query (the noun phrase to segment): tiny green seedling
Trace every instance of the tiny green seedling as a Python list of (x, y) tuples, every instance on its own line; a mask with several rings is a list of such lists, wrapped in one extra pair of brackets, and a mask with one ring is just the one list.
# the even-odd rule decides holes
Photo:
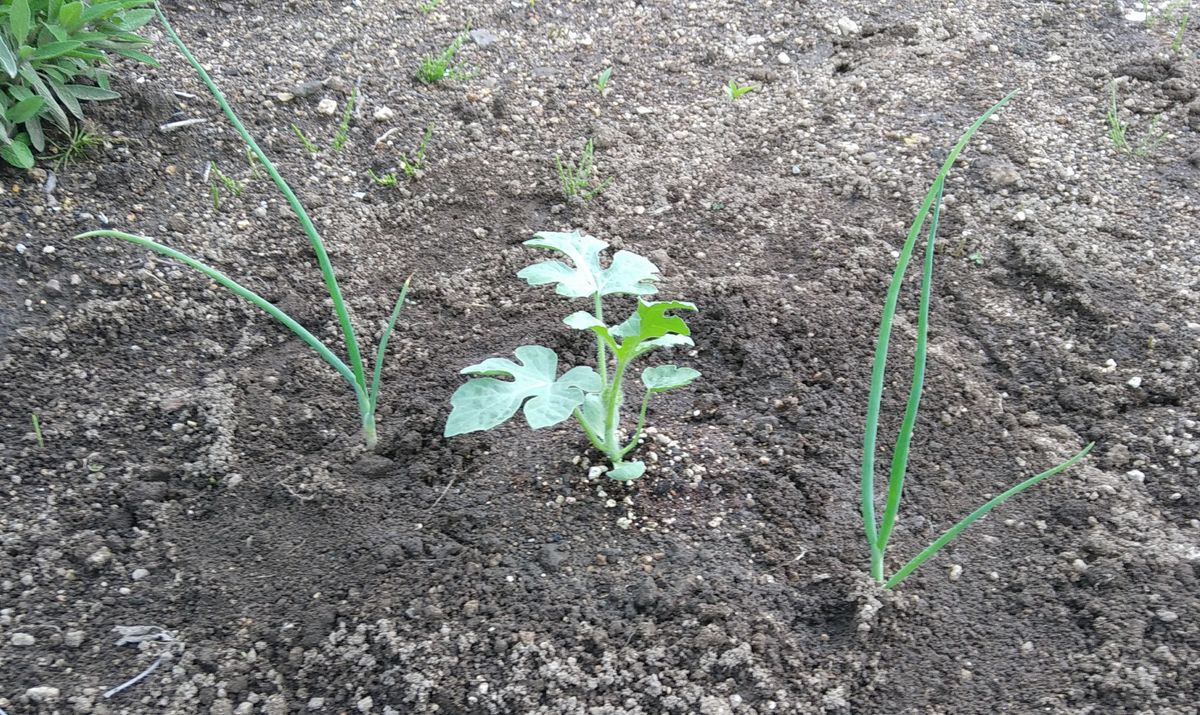
[(594, 84), (595, 89), (603, 95), (609, 85), (611, 77), (614, 68), (610, 66), (599, 73)]
[(416, 75), (417, 79), (427, 85), (436, 84), (445, 78), (454, 79), (464, 79), (469, 75), (453, 67), (456, 54), (463, 46), (469, 36), (468, 32), (462, 32), (444, 49), (439, 54), (432, 56), (425, 56), (418, 67)]
[(968, 256), (968, 260), (972, 262), (975, 265), (980, 267), (984, 265), (985, 259), (981, 251), (976, 250)]
[(400, 168), (408, 179), (415, 179), (424, 168), (425, 164), (425, 156), (429, 141), (433, 134), (433, 130), (434, 124), (428, 124), (417, 148), (411, 159), (401, 153), (399, 157)]
[(215, 269), (188, 255), (146, 237), (113, 230), (98, 230), (81, 234), (75, 238), (102, 237), (117, 238), (176, 260), (203, 274), (239, 297), (255, 305), (293, 332), (349, 383), (356, 397), (364, 440), (368, 448), (374, 448), (377, 442), (376, 412), (387, 345), (406, 299), (411, 278), (405, 281), (387, 322), (381, 333), (375, 356), (373, 373), (369, 375), (365, 368), (360, 345), (324, 243), (311, 219), (296, 195), (252, 137), (215, 83), (173, 29), (160, 7), (155, 10), (169, 37), (206, 86), (245, 144), (249, 147), (287, 201), (301, 225), (315, 254), (341, 330), (347, 360), (343, 360), (319, 338), (272, 303)]
[(292, 122), (291, 127), (296, 136), (299, 138), (305, 150), (312, 154), (316, 154), (320, 152), (320, 147), (310, 140), (298, 126)]
[(376, 185), (383, 187), (393, 187), (397, 185), (398, 181), (396, 174), (393, 172), (381, 175), (375, 173), (372, 169), (368, 168), (367, 173)]
[[(657, 292), (658, 268), (648, 259), (627, 251), (617, 251), (607, 269), (601, 266), (601, 255), (608, 243), (581, 233), (539, 232), (524, 245), (560, 252), (570, 259), (572, 266), (552, 259), (522, 269), (517, 275), (533, 286), (555, 284), (559, 296), (592, 299), (593, 312), (578, 311), (563, 320), (572, 329), (592, 331), (596, 335), (597, 367), (575, 366), (558, 376), (558, 356), (551, 348), (524, 344), (514, 350), (520, 363), (495, 357), (463, 369), (461, 373), (480, 376), (460, 386), (451, 399), (452, 409), (444, 429), (445, 437), (497, 427), (522, 410), (531, 429), (550, 427), (575, 417), (593, 446), (613, 462), (606, 476), (619, 481), (631, 481), (645, 473), (643, 461), (624, 461), (640, 440), (651, 396), (688, 385), (701, 375), (698, 371), (669, 364), (646, 368), (641, 374), (644, 393), (634, 433), (628, 443), (621, 440), (620, 412), (624, 399), (624, 378), (630, 363), (658, 348), (693, 345), (687, 324), (670, 311), (696, 311), (694, 304), (681, 301), (648, 301), (643, 298)], [(613, 327), (605, 323), (602, 298), (612, 295), (637, 296), (637, 307), (629, 318)]]
[(350, 124), (357, 101), (357, 89), (353, 89), (343, 110), (338, 129), (331, 143), (331, 149), (336, 152), (341, 150), (345, 145), (348, 140)]
[(75, 163), (87, 157), (92, 148), (122, 141), (116, 137), (103, 136), (91, 133), (84, 126), (75, 127), (66, 135), (67, 140), (64, 144), (55, 147), (57, 151), (48, 158), (53, 162), (55, 170), (60, 170), (64, 167)]
[(579, 162), (571, 162), (564, 164), (559, 155), (555, 156), (555, 163), (560, 180), (560, 184), (564, 197), (568, 199), (578, 197), (584, 200), (590, 200), (604, 191), (612, 183), (612, 176), (597, 184), (594, 162), (594, 140), (588, 139), (585, 143)]
[(745, 94), (754, 91), (757, 88), (751, 85), (740, 86), (735, 80), (730, 79), (728, 83), (724, 88), (724, 93), (729, 101), (733, 102)]
[(418, 12), (424, 15), (427, 15), (442, 4), (443, 0), (427, 0), (429, 1), (420, 3), (417, 7)]
[(1148, 130), (1139, 139), (1133, 150), (1134, 155), (1140, 157), (1146, 157), (1152, 152), (1164, 143), (1167, 139), (1167, 133), (1161, 127), (1162, 114), (1154, 116), (1151, 120)]
[(36, 413), (31, 413), (31, 421), (34, 432), (36, 443), (39, 449), (44, 449), (45, 445), (39, 419)]
[(1127, 127), (1120, 118), (1118, 111), (1116, 81), (1109, 84), (1109, 103), (1106, 117), (1109, 129), (1108, 134), (1115, 148), (1122, 150), (1129, 148), (1126, 137)]
[[(927, 349), (928, 321), (935, 243), (943, 188), (946, 176), (969, 140), (982, 124), (1014, 96), (1014, 91), (994, 105), (972, 124), (949, 154), (935, 178), (906, 237), (886, 296), (872, 371), (865, 427), (861, 479), (861, 509), (870, 555), (870, 576), (886, 588), (893, 588), (975, 521), (1010, 498), (1079, 462), (1093, 448), (1091, 443), (1069, 459), (1046, 471), (1023, 481), (988, 501), (952, 527), (888, 578), (885, 573), (886, 550), (896, 522), (908, 464), (908, 457), (923, 387)], [(917, 240), (927, 218), (929, 223), (919, 298), (914, 366), (908, 400), (892, 455), (885, 507), (881, 523), (876, 520), (875, 455), (889, 341), (903, 279)]]

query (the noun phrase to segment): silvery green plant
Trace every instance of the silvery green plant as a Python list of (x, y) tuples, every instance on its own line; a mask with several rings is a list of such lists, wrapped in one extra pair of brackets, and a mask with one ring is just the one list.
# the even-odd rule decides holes
[[(623, 443), (619, 426), (626, 372), (632, 362), (659, 348), (693, 345), (687, 324), (671, 311), (696, 311), (690, 302), (645, 300), (657, 292), (658, 269), (650, 260), (626, 250), (617, 251), (606, 269), (600, 259), (609, 243), (581, 233), (539, 232), (524, 245), (559, 252), (570, 260), (571, 266), (559, 260), (544, 261), (522, 269), (517, 275), (533, 286), (555, 284), (559, 296), (592, 300), (592, 311), (577, 311), (563, 320), (572, 329), (592, 331), (596, 338), (596, 367), (575, 366), (558, 376), (558, 355), (551, 349), (536, 345), (524, 345), (514, 349), (518, 362), (494, 357), (463, 369), (460, 373), (477, 376), (458, 388), (451, 399), (452, 409), (443, 432), (446, 437), (494, 428), (522, 411), (531, 429), (550, 427), (574, 417), (594, 447), (613, 462), (606, 475), (617, 481), (633, 481), (645, 472), (644, 462), (624, 460), (639, 442), (651, 396), (688, 385), (701, 375), (694, 369), (668, 364), (645, 368), (640, 375), (644, 393), (632, 439)], [(615, 295), (637, 296), (638, 302), (632, 314), (620, 324), (610, 325), (604, 319), (603, 298)]]

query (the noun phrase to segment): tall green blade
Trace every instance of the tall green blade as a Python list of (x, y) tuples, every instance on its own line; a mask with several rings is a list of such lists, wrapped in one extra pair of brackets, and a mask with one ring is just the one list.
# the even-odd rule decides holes
[(933, 205), (925, 251), (920, 293), (913, 376), (906, 408), (893, 453), (884, 514), (877, 538), (880, 549), (885, 550), (897, 517), (907, 468), (909, 451), (920, 404), (926, 366), (928, 323), (935, 241), (940, 214), (940, 206), (945, 180), (937, 180), (938, 191)]
[(369, 403), (372, 413), (376, 407), (381, 381), (382, 368), (388, 342), (393, 332), (402, 308), (405, 303), (411, 280), (411, 275), (404, 283), (386, 327), (382, 334), (375, 358), (372, 383), (369, 393)]
[(1015, 89), (980, 116), (966, 131), (944, 161), (923, 201), (915, 219), (909, 230), (898, 260), (887, 295), (882, 315), (872, 372), (864, 434), (861, 480), (861, 508), (866, 536), (872, 552), (872, 576), (882, 582), (882, 554), (874, 505), (875, 489), (874, 485), (875, 457), (879, 418), (891, 325), (895, 313), (902, 282), (918, 236), (930, 211), (939, 187), (969, 140), (984, 122), (1016, 95)]
[(1087, 455), (1094, 446), (1094, 441), (1072, 457), (1049, 470), (1023, 481), (999, 495), (988, 501), (950, 529), (888, 579), (885, 584), (885, 588), (891, 588), (897, 585), (928, 559), (935, 554), (972, 523), (1005, 501), (1044, 480), (1074, 465)]

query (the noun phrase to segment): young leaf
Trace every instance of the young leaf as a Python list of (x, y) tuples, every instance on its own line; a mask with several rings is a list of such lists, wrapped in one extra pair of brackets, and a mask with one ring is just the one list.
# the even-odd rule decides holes
[(40, 46), (31, 56), (33, 61), (45, 60), (60, 56), (77, 49), (83, 46), (83, 43), (78, 41), (67, 41), (65, 42), (54, 42)]
[(32, 96), (22, 100), (5, 112), (6, 117), (10, 123), (15, 124), (24, 122), (36, 115), (44, 104), (44, 100), (40, 97), (36, 96)]
[(9, 17), (9, 27), (12, 33), (13, 38), (16, 42), (16, 46), (19, 47), (24, 44), (29, 33), (30, 25), (30, 11), (28, 0), (13, 0), (10, 8)]
[(81, 18), (83, 10), (83, 3), (77, 0), (76, 1), (68, 3), (61, 8), (58, 15), (57, 22), (70, 32), (73, 33), (81, 27)]
[(20, 136), (11, 143), (0, 147), (0, 158), (17, 168), (28, 169), (34, 165), (34, 157), (27, 145), (26, 146), (24, 136)]
[(610, 478), (619, 481), (631, 481), (636, 479), (641, 476), (645, 471), (645, 464), (641, 461), (635, 461), (633, 462), (618, 462), (605, 474)]
[(515, 354), (521, 364), (502, 358), (493, 358), (463, 369), (462, 374), (512, 377), (510, 382), (487, 377), (472, 380), (461, 386), (451, 398), (452, 410), (444, 430), (444, 436), (448, 437), (464, 433), (489, 429), (505, 422), (524, 406), (524, 413), (531, 428), (537, 429), (554, 425), (570, 417), (576, 408), (583, 404), (585, 392), (598, 392), (601, 388), (601, 378), (591, 367), (575, 367), (556, 379), (558, 357), (551, 349), (534, 345), (517, 347)]
[(557, 232), (538, 232), (532, 240), (525, 241), (524, 245), (558, 251), (566, 255), (573, 262), (573, 267), (558, 261), (547, 261), (530, 266), (516, 274), (531, 285), (558, 284), (555, 292), (568, 297), (590, 297), (598, 293), (602, 296), (611, 294), (652, 295), (657, 291), (653, 284), (658, 278), (658, 268), (648, 259), (626, 251), (617, 251), (608, 268), (601, 268), (600, 255), (609, 243), (576, 231), (567, 233)]
[(647, 368), (643, 371), (641, 377), (642, 382), (651, 393), (657, 393), (686, 386), (702, 375), (700, 372), (691, 368), (681, 368), (671, 364)]
[(8, 45), (2, 33), (0, 33), (0, 65), (9, 76), (11, 78), (15, 78), (18, 73), (18, 68), (16, 55)]
[(71, 84), (64, 87), (76, 98), (85, 100), (98, 101), (117, 99), (121, 96), (115, 91), (87, 85)]
[(696, 306), (690, 302), (678, 301), (658, 301), (650, 302), (639, 300), (638, 306), (634, 314), (621, 324), (611, 329), (611, 335), (624, 338), (620, 348), (621, 354), (627, 359), (633, 359), (655, 348), (667, 345), (690, 344), (690, 330), (681, 317), (666, 314), (671, 310), (681, 310), (696, 311)]

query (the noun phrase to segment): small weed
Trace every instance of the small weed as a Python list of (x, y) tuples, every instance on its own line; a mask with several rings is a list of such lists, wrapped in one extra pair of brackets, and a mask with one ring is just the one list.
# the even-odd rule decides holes
[(298, 126), (294, 123), (290, 126), (300, 140), (305, 150), (312, 154), (320, 153), (320, 148), (308, 138)]
[(60, 170), (65, 166), (73, 164), (87, 157), (93, 147), (121, 141), (117, 138), (92, 134), (83, 127), (75, 127), (67, 136), (67, 142), (61, 146), (56, 146), (57, 152), (48, 157), (53, 163), (55, 170)]
[(213, 175), (224, 185), (225, 189), (235, 196), (240, 196), (244, 188), (243, 184), (230, 177), (220, 170), (215, 162), (210, 162), (210, 168)]
[(1160, 114), (1154, 116), (1151, 120), (1148, 130), (1138, 141), (1133, 150), (1134, 155), (1140, 157), (1145, 157), (1164, 143), (1167, 138), (1166, 132), (1160, 127), (1162, 115)]
[(1120, 150), (1124, 150), (1128, 148), (1128, 143), (1126, 137), (1127, 126), (1121, 121), (1118, 112), (1116, 82), (1110, 82), (1109, 91), (1110, 96), (1109, 107), (1106, 116), (1109, 128), (1108, 134), (1115, 148)]
[(607, 88), (614, 68), (610, 66), (599, 73), (594, 84), (595, 89), (600, 93), (603, 94)]
[(429, 0), (418, 5), (417, 9), (419, 13), (426, 15), (430, 14), (435, 9), (442, 4), (443, 0)]
[(975, 266), (983, 266), (985, 261), (983, 254), (977, 250), (968, 256), (968, 260), (972, 262)]
[(259, 170), (258, 172), (259, 163), (253, 153), (252, 149), (248, 146), (246, 146), (245, 151), (246, 157), (250, 172), (251, 178), (259, 178)]
[(373, 180), (376, 185), (384, 187), (392, 187), (396, 186), (398, 182), (396, 174), (392, 172), (382, 175), (376, 174), (372, 169), (368, 168), (368, 176)]
[(44, 441), (39, 419), (36, 413), (31, 413), (31, 421), (34, 432), (36, 442), (40, 450), (41, 449), (45, 449)]
[(220, 211), (220, 190), (218, 184), (210, 184), (209, 186), (210, 198), (214, 212)]
[(590, 200), (605, 190), (612, 181), (612, 176), (597, 184), (594, 162), (594, 140), (588, 139), (585, 144), (582, 154), (578, 162), (563, 163), (560, 156), (556, 155), (555, 162), (558, 173), (563, 194), (568, 199), (578, 196), (584, 200)]
[(1172, 51), (1177, 53), (1182, 51), (1183, 41), (1184, 35), (1191, 15), (1186, 12), (1178, 22), (1176, 32), (1171, 47)]
[(347, 102), (344, 108), (338, 129), (332, 141), (331, 146), (332, 150), (336, 152), (341, 150), (345, 145), (348, 139), (350, 123), (357, 101), (357, 89), (353, 89)]
[(429, 141), (433, 133), (433, 125), (431, 122), (427, 127), (417, 148), (411, 160), (405, 154), (400, 154), (399, 160), (401, 169), (407, 178), (412, 179), (416, 178), (419, 172), (423, 170), (425, 163), (425, 156)]
[(734, 102), (743, 95), (752, 91), (755, 91), (756, 87), (749, 85), (741, 86), (732, 78), (724, 88), (725, 95), (730, 102)]
[(420, 63), (416, 75), (417, 79), (427, 85), (432, 85), (446, 78), (453, 79), (464, 79), (469, 76), (453, 67), (455, 56), (465, 43), (469, 33), (465, 31), (456, 36), (452, 43), (435, 56), (425, 56)]

